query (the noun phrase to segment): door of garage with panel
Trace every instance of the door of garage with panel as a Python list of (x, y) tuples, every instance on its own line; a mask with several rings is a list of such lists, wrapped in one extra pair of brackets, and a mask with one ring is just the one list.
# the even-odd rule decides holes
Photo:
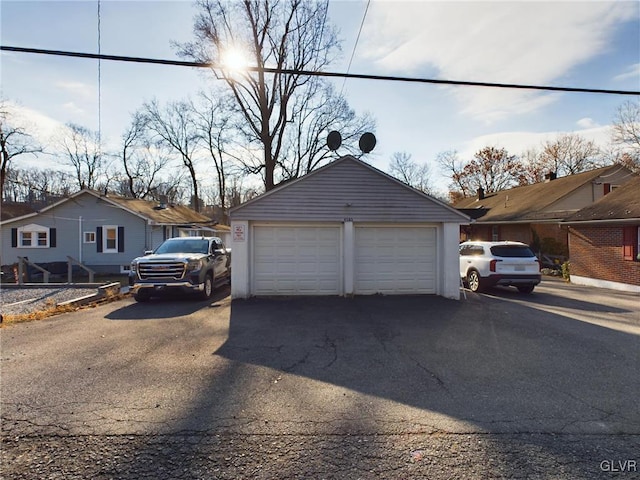
[(338, 295), (342, 293), (342, 263), (341, 230), (339, 225), (326, 226), (274, 225), (255, 225), (253, 229), (253, 252), (252, 293), (256, 295)]
[(436, 294), (437, 256), (436, 240), (437, 238), (437, 227), (383, 226), (361, 226), (355, 225), (355, 246), (354, 285), (356, 294)]

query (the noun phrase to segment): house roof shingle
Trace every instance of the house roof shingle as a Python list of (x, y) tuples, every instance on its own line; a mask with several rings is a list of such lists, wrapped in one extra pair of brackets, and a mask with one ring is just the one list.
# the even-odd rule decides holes
[(212, 219), (195, 211), (190, 208), (185, 206), (168, 204), (165, 208), (160, 208), (157, 203), (146, 201), (147, 200), (111, 196), (101, 198), (113, 202), (132, 212), (144, 217), (158, 224), (180, 224), (185, 223), (208, 224), (213, 223)]
[(83, 194), (88, 194), (112, 204), (140, 217), (151, 221), (158, 225), (187, 225), (191, 224), (210, 225), (217, 223), (210, 218), (193, 210), (187, 206), (167, 204), (166, 208), (159, 208), (158, 202), (152, 202), (140, 199), (135, 199), (109, 195), (106, 196), (92, 190), (84, 189), (66, 198), (60, 200), (37, 211), (20, 216), (4, 220), (0, 223), (5, 224), (17, 221), (21, 221), (52, 209)]
[(466, 198), (455, 204), (456, 208), (461, 209), (472, 216), (468, 209), (486, 209), (486, 214), (478, 218), (478, 222), (499, 222), (559, 220), (565, 218), (574, 212), (548, 210), (553, 204), (585, 184), (601, 176), (625, 167), (614, 165), (595, 169), (590, 171), (559, 178), (551, 181), (522, 186), (487, 194), (484, 199), (480, 200), (476, 197)]
[(580, 210), (566, 220), (568, 222), (597, 221), (624, 220), (640, 220), (640, 177), (636, 177), (617, 188), (610, 193), (591, 205)]

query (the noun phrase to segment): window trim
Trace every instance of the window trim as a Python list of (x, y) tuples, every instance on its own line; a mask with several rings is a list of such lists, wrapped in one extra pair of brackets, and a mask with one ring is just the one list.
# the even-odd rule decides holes
[(500, 229), (498, 225), (492, 225), (491, 232), (492, 242), (495, 242), (500, 241)]
[[(51, 238), (50, 228), (34, 224), (17, 227), (17, 248), (26, 249), (37, 249), (50, 248)], [(30, 245), (24, 245), (24, 234), (26, 233), (30, 234)], [(45, 233), (45, 245), (39, 245), (39, 234)]]
[[(119, 253), (118, 246), (118, 225), (103, 225), (102, 246), (102, 253)], [(108, 236), (108, 230), (115, 230), (115, 248), (107, 248)]]

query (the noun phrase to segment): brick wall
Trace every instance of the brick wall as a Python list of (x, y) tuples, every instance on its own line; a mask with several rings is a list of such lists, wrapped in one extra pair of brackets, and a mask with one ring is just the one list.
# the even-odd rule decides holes
[(569, 238), (570, 260), (571, 264), (570, 273), (579, 276), (634, 285), (640, 285), (640, 262), (624, 260), (622, 244), (623, 236), (623, 226), (584, 226), (570, 226), (569, 231)]
[(499, 240), (517, 241), (525, 243), (530, 244), (532, 240), (531, 229), (530, 224), (504, 224), (499, 226)]
[[(549, 242), (544, 239), (552, 239), (551, 241), (554, 245), (556, 251), (543, 251), (545, 253), (568, 256), (568, 230), (567, 226), (557, 224), (556, 222), (551, 224), (532, 224), (531, 227), (536, 233), (540, 241), (543, 246)], [(549, 250), (544, 248), (543, 248), (543, 250)]]
[[(498, 224), (496, 226), (498, 230), (498, 240), (503, 241), (520, 241), (528, 244), (532, 241), (531, 234), (531, 228), (529, 224)], [(468, 227), (469, 235), (468, 234), (469, 240), (483, 241), (492, 241), (493, 225), (471, 225)]]

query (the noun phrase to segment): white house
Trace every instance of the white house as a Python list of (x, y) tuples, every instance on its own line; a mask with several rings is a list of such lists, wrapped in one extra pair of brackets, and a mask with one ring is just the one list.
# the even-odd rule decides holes
[(232, 296), (238, 298), (260, 295), (313, 295), (432, 294), (458, 299), (460, 286), (458, 262), (459, 228), (470, 221), (469, 217), (437, 199), (414, 189), (381, 171), (351, 156), (345, 156), (317, 170), (266, 193), (231, 210)]

